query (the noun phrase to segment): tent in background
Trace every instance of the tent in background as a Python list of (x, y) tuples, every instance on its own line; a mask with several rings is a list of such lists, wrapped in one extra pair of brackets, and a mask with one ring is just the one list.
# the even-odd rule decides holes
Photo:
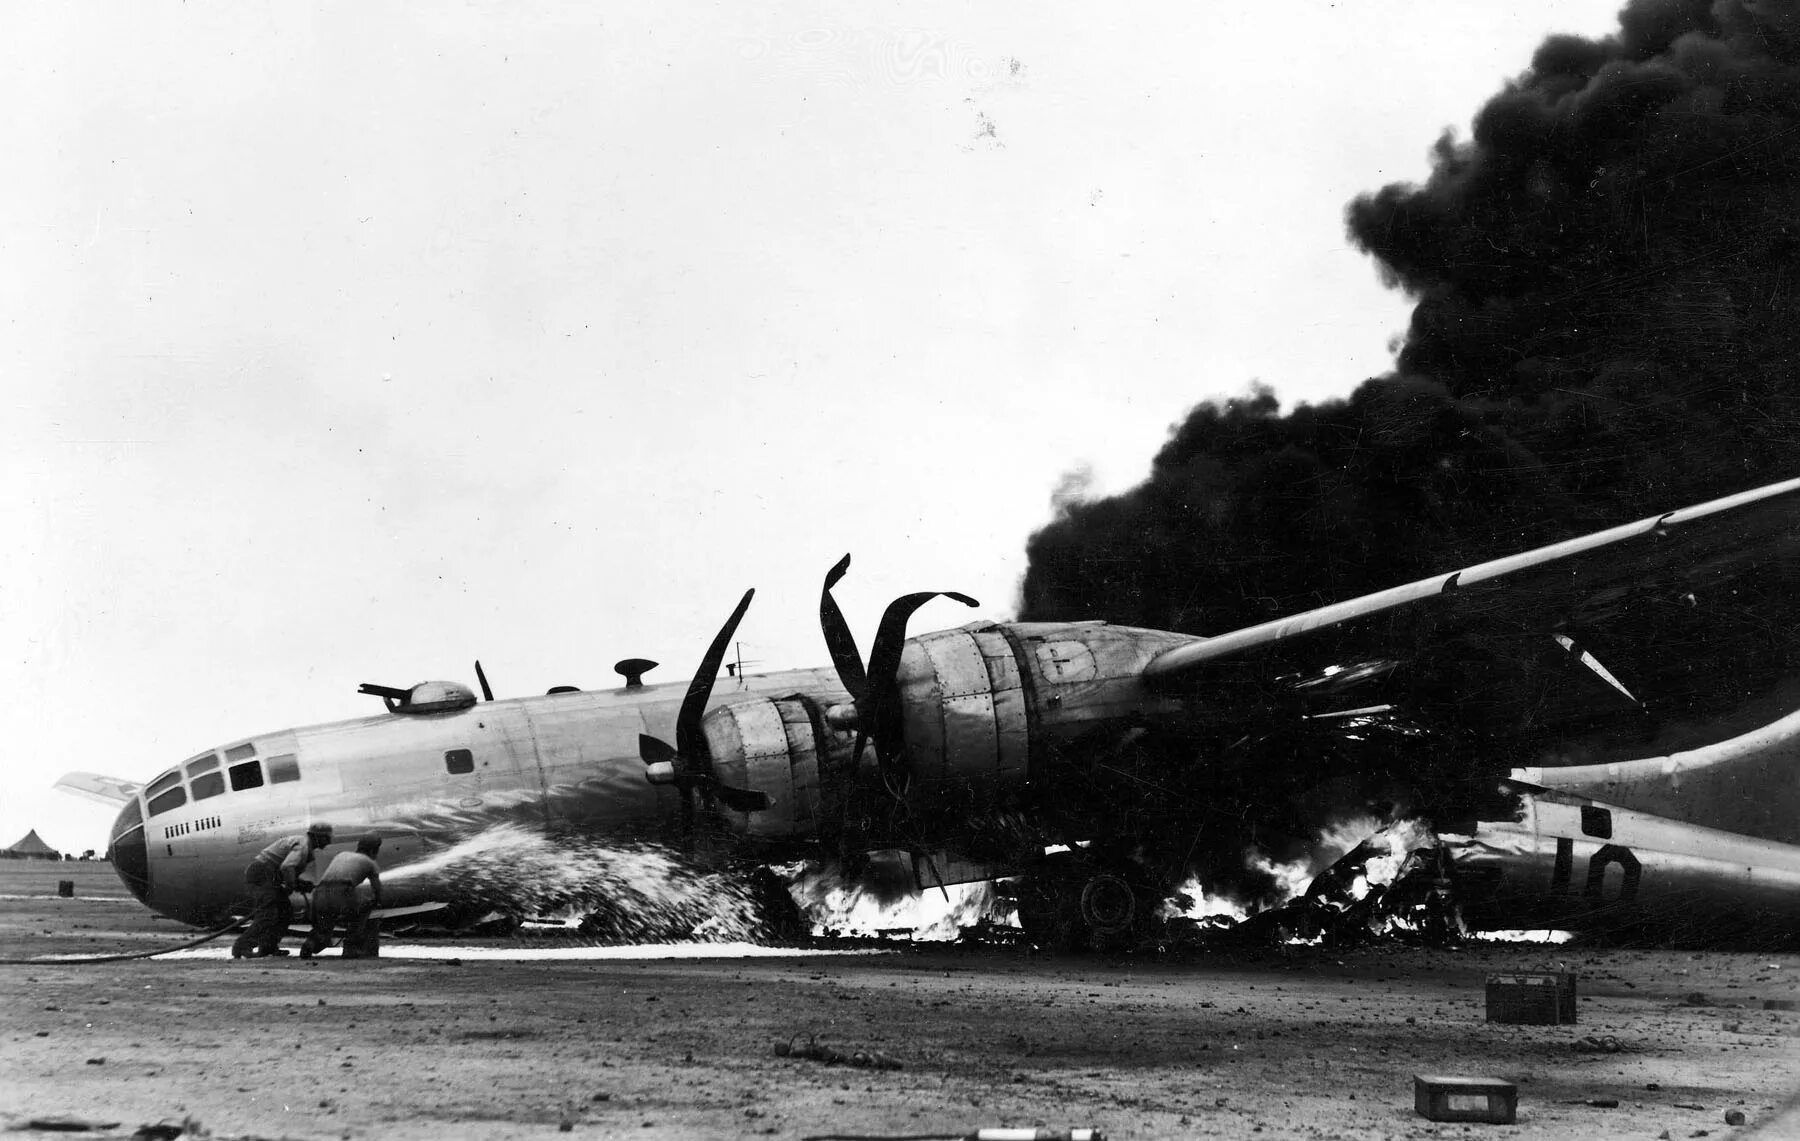
[(60, 853), (44, 843), (33, 828), (22, 839), (0, 852), (0, 856), (11, 858), (61, 859)]

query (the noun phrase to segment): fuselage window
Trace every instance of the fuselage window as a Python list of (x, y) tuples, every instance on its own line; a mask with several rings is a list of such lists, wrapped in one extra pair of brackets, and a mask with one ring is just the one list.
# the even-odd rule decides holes
[(452, 774), (464, 774), (472, 772), (474, 767), (472, 752), (467, 749), (453, 749), (445, 753), (446, 770)]
[(178, 784), (149, 800), (148, 807), (151, 817), (181, 806), (186, 803), (186, 791)]
[(153, 781), (144, 791), (145, 797), (154, 797), (158, 794), (175, 786), (179, 786), (181, 777), (179, 770), (170, 770)]
[(253, 744), (245, 743), (226, 749), (226, 759), (230, 764), (256, 756), (256, 750)]
[(219, 764), (217, 754), (209, 754), (186, 763), (185, 769), (186, 774), (191, 779), (197, 775), (217, 769)]
[(296, 757), (290, 753), (269, 758), (267, 763), (270, 783), (275, 784), (292, 782), (301, 779)]
[(210, 772), (191, 780), (190, 789), (194, 800), (199, 801), (222, 794), (225, 790), (225, 778), (222, 772)]
[(233, 765), (229, 770), (232, 791), (240, 791), (260, 787), (264, 784), (260, 763), (253, 760), (245, 763)]

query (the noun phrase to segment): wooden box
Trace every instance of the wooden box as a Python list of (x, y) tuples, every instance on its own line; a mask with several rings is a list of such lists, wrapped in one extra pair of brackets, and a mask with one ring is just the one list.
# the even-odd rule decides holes
[(1576, 976), (1568, 971), (1489, 975), (1486, 982), (1486, 1017), (1489, 1022), (1517, 1024), (1561, 1025), (1576, 1023)]
[(1415, 1109), (1422, 1116), (1437, 1122), (1472, 1122), (1510, 1124), (1515, 1122), (1517, 1105), (1517, 1086), (1501, 1079), (1415, 1075)]

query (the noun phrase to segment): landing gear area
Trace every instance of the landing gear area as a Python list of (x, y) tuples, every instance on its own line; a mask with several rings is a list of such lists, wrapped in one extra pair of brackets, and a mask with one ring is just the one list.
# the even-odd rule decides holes
[(1383, 851), (1365, 845), (1316, 877), (1304, 895), (1243, 917), (1171, 915), (1168, 880), (1124, 855), (1082, 852), (1058, 853), (1000, 889), (1015, 907), (1024, 940), (1043, 949), (1065, 952), (1239, 948), (1286, 943), (1317, 943), (1334, 947), (1355, 947), (1385, 937), (1427, 947), (1447, 947), (1461, 940), (1467, 932), (1445, 850), (1425, 847), (1410, 854), (1391, 885), (1369, 884), (1364, 871), (1368, 858)]
[(1064, 951), (1092, 950), (1110, 952), (1127, 950), (1158, 937), (1165, 923), (1160, 912), (1168, 890), (1154, 874), (1125, 858), (1062, 853), (1046, 858), (1039, 866), (1013, 882), (1010, 891), (1026, 940), (1043, 948)]

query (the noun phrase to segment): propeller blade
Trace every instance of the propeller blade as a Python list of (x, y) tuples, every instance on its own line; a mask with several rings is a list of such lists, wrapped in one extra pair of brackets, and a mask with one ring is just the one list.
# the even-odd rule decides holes
[(867, 695), (867, 677), (854, 637), (842, 612), (831, 593), (832, 588), (843, 578), (850, 564), (851, 556), (847, 554), (827, 573), (820, 599), (820, 623), (828, 649), (840, 680), (854, 701), (864, 701)]
[(474, 666), (484, 701), (489, 702), (494, 701), (494, 696), (480, 662), (476, 659)]
[(925, 604), (941, 595), (973, 608), (980, 605), (978, 601), (959, 592), (947, 591), (933, 591), (909, 594), (896, 599), (884, 611), (870, 658), (868, 674), (873, 685), (890, 684), (897, 673), (908, 622), (913, 614)]
[(932, 591), (909, 594), (896, 599), (886, 608), (879, 625), (868, 668), (868, 692), (867, 709), (859, 704), (861, 719), (876, 742), (878, 754), (884, 762), (896, 755), (899, 745), (901, 709), (898, 688), (898, 672), (909, 619), (922, 606), (941, 595), (972, 607), (980, 606), (978, 601), (961, 593), (950, 591)]
[(676, 749), (658, 738), (645, 734), (639, 735), (640, 756), (646, 765), (658, 763), (673, 763), (678, 759), (679, 755)]
[(695, 814), (694, 802), (696, 781), (676, 749), (658, 738), (645, 734), (639, 734), (639, 754), (645, 765), (646, 778), (653, 784), (671, 784), (680, 795), (682, 837), (691, 839)]
[(676, 749), (689, 763), (702, 772), (711, 772), (710, 754), (705, 742), (702, 725), (705, 709), (729, 644), (755, 593), (752, 588), (745, 593), (733, 613), (714, 638), (689, 686), (678, 715)]

